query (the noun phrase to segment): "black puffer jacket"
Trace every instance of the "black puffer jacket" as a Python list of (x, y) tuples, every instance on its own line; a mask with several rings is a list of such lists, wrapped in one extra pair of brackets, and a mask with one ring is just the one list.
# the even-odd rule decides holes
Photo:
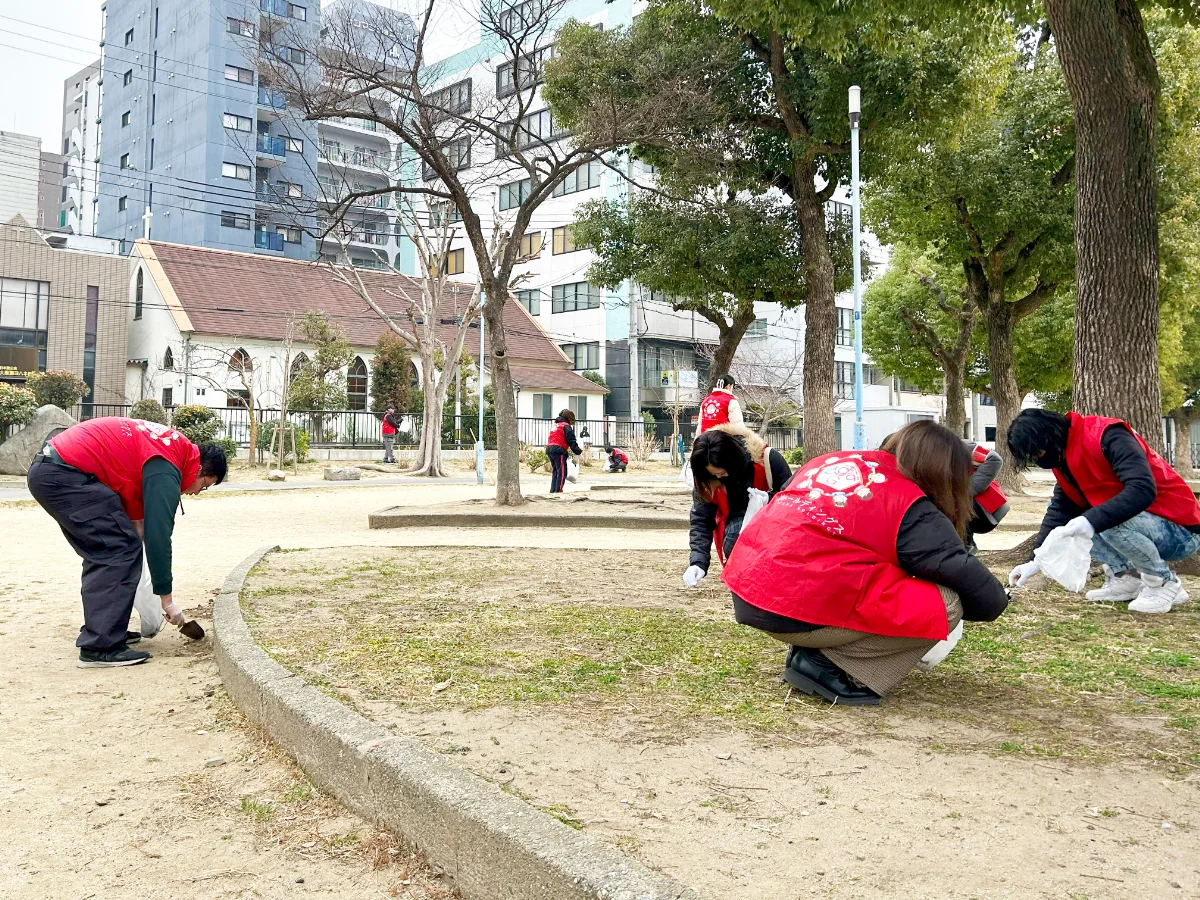
[[(790, 467), (779, 452), (768, 447), (759, 436), (742, 427), (731, 425), (722, 425), (715, 428), (728, 431), (741, 437), (751, 458), (746, 470), (735, 482), (732, 478), (726, 483), (729, 511), (729, 517), (725, 529), (723, 553), (727, 559), (739, 535), (748, 501), (747, 489), (753, 484), (753, 463), (758, 462), (770, 466), (770, 497), (774, 495), (785, 486), (791, 477)], [(690, 519), (690, 554), (689, 565), (695, 565), (707, 572), (710, 564), (718, 507), (716, 503), (703, 500), (694, 493)]]

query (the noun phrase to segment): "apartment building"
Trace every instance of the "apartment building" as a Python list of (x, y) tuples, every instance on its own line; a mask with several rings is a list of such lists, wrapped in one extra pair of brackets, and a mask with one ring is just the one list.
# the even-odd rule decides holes
[(155, 240), (307, 260), (317, 255), (303, 207), (314, 200), (316, 188), (316, 128), (294, 113), (255, 63), (262, 49), (303, 68), (314, 64), (303, 48), (312, 47), (319, 20), (319, 0), (159, 0), (151, 5), (138, 0), (108, 0), (103, 9), (100, 103), (103, 132), (100, 151), (96, 234), (122, 241), (127, 253), (134, 240), (150, 234)]
[(98, 204), (101, 123), (100, 88), (101, 61), (98, 60), (64, 80), (63, 101), (62, 147), (65, 163), (61, 177), (61, 199), (57, 220), (58, 227), (74, 235), (93, 236), (95, 232)]
[(20, 215), (25, 223), (35, 224), (38, 219), (39, 197), (39, 174), (41, 162), (41, 141), (39, 137), (0, 130), (0, 223), (6, 223), (14, 216)]

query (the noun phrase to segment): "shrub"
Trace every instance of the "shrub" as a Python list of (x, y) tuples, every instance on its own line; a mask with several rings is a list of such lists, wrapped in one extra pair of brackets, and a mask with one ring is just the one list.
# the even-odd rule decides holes
[(0, 382), (0, 444), (5, 440), (9, 428), (13, 426), (22, 426), (28, 424), (34, 416), (38, 407), (34, 394), (30, 389)]
[(222, 428), (222, 423), (215, 413), (207, 407), (199, 405), (184, 405), (176, 408), (170, 425), (194, 443), (201, 443), (214, 441)]
[(526, 455), (524, 461), (531, 473), (535, 473), (550, 463), (545, 449), (540, 449), (530, 450)]
[(236, 458), (238, 447), (237, 442), (230, 438), (219, 438), (212, 442), (222, 449), (227, 460), (232, 460)]
[(804, 447), (797, 447), (784, 453), (785, 460), (794, 468), (804, 465), (805, 460)]
[(652, 432), (640, 434), (635, 434), (630, 437), (626, 450), (630, 460), (629, 468), (644, 468), (653, 453), (657, 452), (660, 448), (659, 442)]
[[(265, 454), (270, 454), (278, 425), (278, 420), (271, 420), (260, 424), (257, 437), (257, 448)], [(299, 456), (298, 463), (307, 460), (310, 441), (309, 432), (296, 426), (295, 431), (296, 450)], [(291, 441), (285, 433), (285, 463), (291, 462)]]
[(30, 373), (27, 379), (27, 386), (34, 394), (37, 406), (52, 405), (67, 410), (77, 405), (81, 399), (90, 393), (90, 389), (81, 377), (72, 372), (64, 370), (49, 370), (44, 372)]
[(170, 418), (164, 408), (156, 401), (152, 399), (143, 399), (134, 403), (130, 410), (129, 416), (132, 418), (166, 425), (170, 424)]

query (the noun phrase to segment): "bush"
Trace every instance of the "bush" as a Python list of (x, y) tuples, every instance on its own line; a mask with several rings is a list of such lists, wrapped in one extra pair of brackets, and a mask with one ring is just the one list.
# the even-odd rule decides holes
[(803, 447), (797, 447), (788, 451), (783, 454), (788, 464), (795, 468), (803, 465), (805, 461), (805, 453)]
[(212, 442), (222, 449), (227, 460), (232, 460), (236, 458), (238, 447), (237, 442), (230, 438), (219, 438)]
[(49, 370), (44, 372), (30, 373), (27, 379), (27, 386), (34, 394), (37, 406), (52, 405), (68, 410), (77, 405), (81, 399), (90, 393), (90, 389), (81, 377), (72, 372), (64, 370)]
[(152, 399), (143, 399), (134, 403), (130, 410), (129, 417), (165, 425), (170, 424), (170, 419), (164, 408), (156, 401)]
[(545, 467), (549, 462), (548, 456), (545, 450), (540, 448), (535, 450), (530, 450), (525, 456), (524, 461), (531, 473), (535, 473)]
[(0, 444), (5, 440), (9, 428), (13, 426), (22, 426), (28, 424), (35, 415), (38, 405), (33, 392), (26, 388), (0, 382)]
[[(259, 424), (257, 439), (257, 448), (265, 454), (269, 454), (279, 425), (276, 419)], [(295, 430), (296, 449), (299, 456), (298, 463), (307, 460), (310, 441), (309, 432), (297, 426)], [(285, 434), (285, 463), (291, 462), (291, 441)]]
[(186, 405), (176, 408), (170, 425), (194, 443), (213, 442), (222, 429), (222, 423), (215, 413), (207, 407), (199, 405)]

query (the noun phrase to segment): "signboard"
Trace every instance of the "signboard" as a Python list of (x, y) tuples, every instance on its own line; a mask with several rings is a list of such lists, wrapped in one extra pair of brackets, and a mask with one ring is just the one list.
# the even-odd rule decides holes
[(699, 386), (697, 370), (677, 370), (678, 388), (695, 389)]

